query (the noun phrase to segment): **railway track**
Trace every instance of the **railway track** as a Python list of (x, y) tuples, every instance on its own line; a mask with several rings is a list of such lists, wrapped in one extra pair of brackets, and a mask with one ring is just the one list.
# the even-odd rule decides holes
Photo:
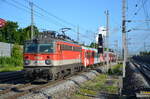
[(150, 65), (145, 63), (146, 62), (138, 61), (140, 60), (136, 61), (138, 60), (132, 60), (133, 65), (137, 68), (145, 80), (144, 84), (145, 82), (145, 87), (142, 87), (138, 88), (138, 91), (137, 89), (135, 93), (137, 98), (143, 98), (147, 99), (148, 98), (149, 99), (150, 95), (149, 92), (150, 94)]
[[(24, 73), (19, 72), (19, 74), (15, 74), (15, 72), (12, 76), (8, 76), (11, 74), (6, 74), (2, 76), (5, 76), (1, 78), (4, 78), (0, 81), (4, 81), (1, 83), (3, 84), (3, 82), (5, 83), (4, 84), (8, 82), (11, 82), (9, 81), (14, 79), (18, 82), (21, 82), (17, 84), (12, 86), (13, 87), (5, 88), (5, 89), (0, 91), (0, 98), (5, 99), (11, 99), (9, 98), (13, 99), (11, 98), (16, 99), (16, 98), (30, 93), (34, 93), (39, 91), (39, 90), (48, 86), (54, 86), (54, 85), (62, 82), (66, 80), (67, 79), (68, 79), (73, 76), (78, 75), (79, 75), (85, 72), (85, 71), (81, 71), (82, 72), (76, 72), (76, 73), (62, 78), (54, 81), (51, 81), (47, 83), (42, 84), (38, 84), (33, 82), (25, 83), (25, 79), (21, 78), (17, 78), (17, 79), (14, 77), (13, 76), (21, 75)], [(8, 77), (12, 77), (12, 79), (5, 79)], [(87, 73), (89, 70), (86, 71)]]
[(150, 66), (149, 68), (148, 64), (145, 64), (141, 62), (133, 61), (132, 62), (134, 65), (141, 73), (147, 82), (150, 84)]
[(18, 73), (22, 73), (24, 71), (16, 71), (12, 72), (0, 72), (0, 78), (2, 76), (14, 74)]
[[(39, 90), (48, 86), (53, 86), (58, 83), (64, 80), (61, 79), (60, 80), (56, 80), (56, 81), (49, 82), (45, 84), (34, 85), (30, 84), (28, 86), (28, 84), (24, 86), (21, 88), (20, 87), (16, 89), (19, 91), (20, 91), (22, 92), (18, 92), (9, 96), (6, 97), (6, 99), (11, 99), (9, 98), (13, 99), (17, 99), (16, 98), (30, 93), (37, 93)], [(25, 90), (20, 90), (23, 89), (24, 89), (25, 87)]]
[(22, 71), (18, 71), (20, 72), (14, 72), (10, 73), (12, 72), (8, 73), (0, 74), (0, 83), (6, 83), (11, 81), (15, 81), (15, 80), (23, 78), (24, 72)]
[[(7, 99), (11, 99), (9, 98), (13, 99), (17, 99), (15, 98), (22, 96), (26, 94), (38, 92), (39, 90), (48, 86), (54, 86), (54, 85), (64, 81), (69, 78), (73, 76), (75, 75), (71, 75), (70, 75), (68, 76), (67, 76), (63, 78), (53, 81), (51, 81), (47, 83), (39, 84), (40, 83), (31, 82), (19, 85), (14, 86), (3, 90), (1, 91), (0, 92), (0, 98)], [(80, 74), (84, 72), (80, 72), (75, 74), (76, 75), (78, 75)]]
[(13, 90), (13, 88), (22, 85), (20, 84), (25, 84), (25, 81), (23, 80), (25, 80), (23, 76), (24, 74), (24, 72), (22, 71), (18, 71), (16, 72), (8, 72), (0, 73), (0, 95), (3, 94), (4, 94), (12, 90)]

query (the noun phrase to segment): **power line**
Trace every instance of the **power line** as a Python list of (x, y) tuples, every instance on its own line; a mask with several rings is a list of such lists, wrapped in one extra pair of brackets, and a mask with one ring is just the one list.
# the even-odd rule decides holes
[[(15, 8), (18, 8), (18, 9), (23, 10), (29, 13), (30, 13), (30, 8), (20, 3), (15, 0), (11, 0), (14, 1), (14, 3), (17, 3), (18, 5), (21, 5), (21, 7), (18, 7), (17, 5), (14, 5), (13, 3), (11, 3), (5, 0), (6, 3), (8, 4), (15, 7)], [(47, 17), (41, 14), (42, 14), (34, 10), (33, 12), (35, 12), (34, 14), (39, 17), (40, 19), (43, 19), (43, 17), (47, 18), (47, 19), (44, 20), (47, 22), (47, 19), (49, 19), (50, 17), (48, 17), (48, 18)], [(63, 26), (63, 27), (67, 27), (55, 21), (55, 22), (52, 23), (57, 26)], [(21, 7), (23, 7), (22, 9)], [(42, 18), (41, 18), (42, 17)]]
[[(6, 3), (14, 7), (23, 11), (25, 11), (29, 13), (30, 13), (30, 8), (15, 0), (12, 0), (15, 4), (14, 4), (10, 2), (7, 1), (9, 0), (4, 0), (5, 3)], [(39, 17), (39, 18), (46, 21), (46, 23), (48, 18), (49, 20), (50, 17), (42, 15), (42, 14), (34, 10), (33, 12), (34, 12), (35, 17)], [(63, 25), (55, 21), (55, 22), (52, 23), (57, 26), (65, 27), (67, 27)], [(91, 40), (88, 36), (84, 35), (83, 36), (80, 32), (80, 35), (84, 38)], [(72, 29), (71, 30), (72, 32), (76, 34), (76, 30)], [(19, 5), (22, 7), (17, 6)], [(18, 5), (15, 5), (16, 3)], [(2, 1), (4, 1), (2, 0), (0, 0)], [(46, 17), (47, 19), (45, 19)], [(41, 18), (41, 17), (42, 17), (43, 18)]]
[[(20, 5), (25, 8), (29, 10), (31, 9), (27, 6), (26, 6), (19, 2), (15, 0), (12, 0), (19, 5)], [(38, 15), (39, 15), (43, 17), (46, 17), (46, 16), (35, 10), (32, 12), (35, 12), (37, 16)], [(55, 21), (52, 23), (57, 26), (58, 25), (60, 26), (67, 27)], [(48, 18), (52, 19), (51, 18), (47, 16)], [(30, 3), (32, 2), (27, 2)], [(33, 5), (34, 7), (34, 4)], [(40, 16), (40, 18), (41, 18), (41, 17)], [(47, 20), (46, 19), (46, 21), (47, 21)]]
[[(133, 30), (145, 30), (145, 31), (149, 30), (149, 25), (148, 21), (146, 21), (147, 20), (149, 20), (149, 16), (148, 11), (146, 4), (147, 4), (148, 0), (142, 0), (138, 2), (141, 2), (140, 6), (137, 5), (140, 3), (136, 4), (136, 6), (137, 10), (135, 12), (132, 18), (130, 19), (133, 19), (136, 15), (137, 17), (138, 13), (142, 10), (142, 7), (144, 12), (145, 18), (145, 20), (146, 24), (148, 28), (148, 29), (137, 28), (133, 28)], [(143, 36), (143, 33), (142, 35), (140, 38), (140, 40), (142, 36), (143, 40), (142, 38), (142, 40), (139, 41), (147, 40), (145, 39), (149, 38), (149, 34), (147, 34)], [(137, 49), (137, 51), (141, 49), (141, 47)], [(134, 20), (130, 20), (132, 21)], [(142, 23), (142, 25), (143, 25), (143, 24)], [(138, 38), (138, 39), (139, 39), (139, 38)]]
[[(149, 20), (149, 17), (147, 9), (145, 8), (144, 1), (142, 0), (143, 9), (144, 11), (146, 21), (148, 18)], [(146, 22), (147, 27), (149, 28), (149, 22)]]
[[(35, 4), (34, 3), (35, 8), (36, 6), (37, 8), (51, 16), (64, 23), (71, 25), (71, 26), (76, 28), (76, 25), (73, 24), (64, 20), (65, 19), (62, 19), (51, 13), (42, 8)], [(23, 0), (29, 3), (31, 1), (27, 0)]]
[[(24, 8), (18, 6), (12, 3), (7, 1), (8, 0), (3, 1), (7, 4), (12, 6), (20, 10), (24, 11), (28, 13), (30, 13), (30, 8), (24, 6)], [(34, 14), (41, 19), (43, 20), (45, 19), (40, 17), (45, 17), (45, 16), (35, 11), (34, 10), (35, 13)], [(58, 25), (59, 25), (61, 24), (58, 24), (55, 22), (52, 23), (57, 26)], [(47, 19), (44, 20), (47, 22)], [(62, 26), (63, 25), (61, 25), (61, 26)]]
[(27, 12), (29, 11), (23, 8), (19, 7), (16, 5), (12, 3), (7, 1), (8, 0), (0, 0), (8, 4), (9, 5), (10, 5), (20, 10), (23, 10)]
[[(53, 17), (62, 22), (70, 25), (75, 28), (76, 28), (76, 25), (73, 24), (64, 20), (65, 19), (62, 19), (51, 13), (42, 8), (35, 4), (33, 5), (38, 8), (42, 11)], [(87, 36), (85, 35), (81, 35), (80, 31), (79, 34), (87, 39), (88, 39), (92, 40)], [(70, 30), (73, 31), (75, 34), (76, 32), (76, 30), (72, 29)], [(29, 3), (31, 1), (27, 0), (23, 0)], [(65, 27), (65, 26), (64, 25), (64, 27)], [(81, 27), (80, 26), (80, 28), (81, 28)], [(82, 29), (83, 29), (83, 28), (82, 27)]]
[[(15, 3), (19, 4), (18, 5), (12, 4), (14, 3), (9, 2), (6, 0), (3, 2), (7, 3), (7, 4), (12, 6), (20, 10), (30, 13), (30, 8), (26, 6), (24, 6), (24, 5), (14, 0), (12, 0), (16, 2)], [(47, 22), (49, 21), (46, 21), (50, 19), (40, 13), (34, 10), (35, 13), (33, 14), (37, 16), (35, 17), (39, 17), (41, 19)], [(50, 22), (57, 26), (60, 26), (63, 27), (61, 26), (65, 27), (65, 26), (55, 21), (56, 22), (52, 22), (52, 21)], [(21, 5), (21, 7), (17, 6), (20, 5)], [(42, 17), (43, 18), (41, 18), (41, 17)], [(47, 18), (47, 19), (46, 20), (46, 18)]]
[(139, 12), (142, 8), (147, 2), (149, 0), (144, 0), (146, 1), (141, 4), (141, 5), (134, 14), (132, 18), (130, 19), (133, 19)]
[[(34, 3), (34, 6), (41, 10), (42, 11), (46, 13), (50, 16), (55, 18), (56, 19), (60, 21), (73, 27), (73, 28), (77, 28), (77, 26), (72, 23), (69, 22), (51, 13), (40, 7)], [(80, 29), (84, 30), (88, 30), (84, 28), (80, 26)], [(31, 1), (27, 0), (24, 0), (24, 1), (29, 3)]]

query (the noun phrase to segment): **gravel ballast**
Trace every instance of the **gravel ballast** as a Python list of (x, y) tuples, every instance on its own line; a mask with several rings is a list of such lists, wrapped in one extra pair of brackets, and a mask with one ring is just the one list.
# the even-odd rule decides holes
[(72, 78), (68, 78), (67, 80), (61, 82), (61, 84), (59, 81), (59, 84), (55, 84), (54, 86), (50, 86), (42, 89), (33, 93), (31, 93), (25, 96), (20, 97), (17, 99), (52, 99), (50, 98), (55, 99), (65, 99), (65, 98), (70, 96), (73, 92), (75, 92), (78, 87), (80, 87), (81, 84), (86, 81), (94, 79), (98, 74), (99, 76), (99, 74), (96, 70), (92, 70), (92, 71), (80, 74), (81, 75), (70, 77)]
[(129, 95), (135, 95), (135, 92), (141, 89), (145, 88), (149, 88), (149, 85), (143, 76), (144, 75), (141, 75), (140, 71), (130, 62), (126, 67), (126, 72), (127, 70), (126, 75), (126, 76), (123, 82), (124, 86), (123, 84), (123, 90), (124, 88), (123, 92), (124, 94)]

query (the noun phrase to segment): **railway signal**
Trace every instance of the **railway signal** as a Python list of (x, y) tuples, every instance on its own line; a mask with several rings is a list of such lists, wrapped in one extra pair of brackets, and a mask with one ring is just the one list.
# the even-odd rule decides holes
[(99, 34), (98, 37), (98, 53), (103, 53), (103, 41), (102, 34)]

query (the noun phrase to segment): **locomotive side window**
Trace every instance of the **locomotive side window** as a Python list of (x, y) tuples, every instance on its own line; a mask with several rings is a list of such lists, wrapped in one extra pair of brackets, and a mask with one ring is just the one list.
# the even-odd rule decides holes
[(62, 44), (61, 46), (61, 50), (76, 51), (81, 51), (81, 48), (79, 47), (71, 46)]
[(53, 52), (53, 48), (52, 44), (40, 44), (39, 47), (39, 53), (52, 53)]

